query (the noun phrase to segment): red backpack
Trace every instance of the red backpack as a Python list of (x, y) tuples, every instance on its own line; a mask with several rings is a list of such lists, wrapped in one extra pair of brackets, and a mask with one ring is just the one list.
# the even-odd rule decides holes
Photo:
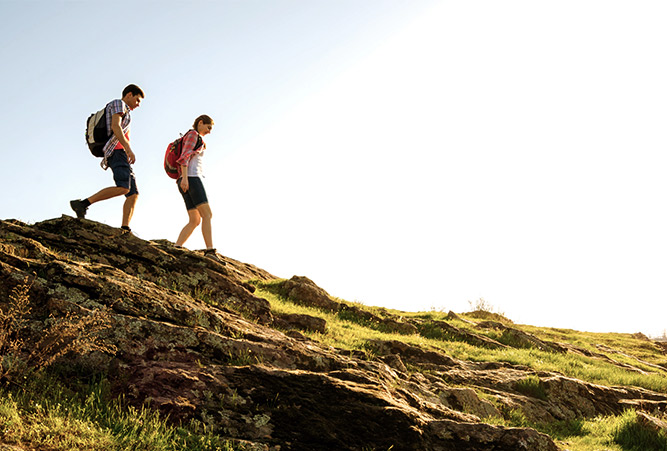
[[(164, 164), (164, 168), (168, 176), (173, 179), (178, 179), (180, 175), (180, 165), (177, 164), (178, 159), (180, 158), (182, 153), (183, 139), (185, 135), (183, 135), (168, 145), (165, 153)], [(194, 150), (199, 149), (203, 144), (202, 138), (198, 135), (196, 144)]]

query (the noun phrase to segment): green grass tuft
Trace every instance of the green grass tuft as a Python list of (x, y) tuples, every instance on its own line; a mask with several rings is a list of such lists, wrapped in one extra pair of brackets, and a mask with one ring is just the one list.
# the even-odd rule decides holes
[(621, 417), (620, 423), (615, 429), (613, 434), (614, 442), (620, 445), (626, 451), (667, 451), (667, 433), (663, 430), (659, 430), (648, 429), (639, 423), (636, 412), (629, 410)]
[(107, 383), (103, 380), (86, 387), (77, 395), (47, 375), (41, 375), (20, 389), (0, 388), (0, 442), (11, 445), (20, 445), (29, 449), (48, 449), (54, 451), (78, 449), (114, 451), (129, 450), (162, 451), (221, 451), (244, 450), (242, 446), (209, 433), (197, 421), (181, 426), (172, 426), (154, 410), (145, 407), (137, 408), (125, 405), (121, 399), (110, 398)]
[(517, 382), (515, 387), (517, 391), (527, 396), (530, 396), (534, 398), (543, 400), (547, 400), (547, 395), (541, 382), (539, 376), (535, 375), (531, 375), (524, 379)]

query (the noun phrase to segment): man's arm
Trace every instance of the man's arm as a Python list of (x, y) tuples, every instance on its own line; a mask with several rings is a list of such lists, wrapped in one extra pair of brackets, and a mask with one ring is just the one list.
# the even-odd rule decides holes
[(121, 125), (122, 116), (120, 113), (112, 114), (111, 127), (115, 137), (116, 137), (125, 150), (127, 154), (129, 163), (132, 164), (134, 163), (136, 159), (135, 155), (131, 149), (129, 142), (123, 133)]

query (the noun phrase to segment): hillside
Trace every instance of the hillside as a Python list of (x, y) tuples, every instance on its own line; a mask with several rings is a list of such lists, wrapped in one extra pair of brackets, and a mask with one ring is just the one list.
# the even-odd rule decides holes
[[(146, 241), (99, 223), (65, 216), (31, 225), (12, 220), (0, 221), (0, 369), (0, 450), (121, 449), (369, 450), (592, 450), (667, 449), (667, 428), (663, 412), (667, 406), (667, 347), (636, 334), (596, 334), (513, 324), (508, 318), (482, 310), (468, 313), (436, 312), (409, 313), (364, 306), (334, 298), (304, 276), (282, 280), (255, 266), (224, 257), (225, 265), (162, 240)], [(84, 443), (86, 434), (99, 434)], [(10, 316), (18, 308), (23, 314)]]

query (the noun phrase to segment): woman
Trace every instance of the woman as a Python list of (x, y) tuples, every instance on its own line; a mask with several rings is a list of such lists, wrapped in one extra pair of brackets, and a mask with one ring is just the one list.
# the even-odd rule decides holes
[(214, 259), (224, 264), (213, 246), (211, 224), (212, 214), (203, 184), (202, 159), (206, 146), (202, 138), (210, 133), (214, 124), (212, 119), (206, 115), (201, 115), (195, 119), (193, 126), (183, 137), (182, 152), (181, 157), (176, 161), (180, 169), (177, 184), (185, 203), (189, 218), (189, 222), (180, 233), (176, 245), (182, 247), (198, 225), (202, 223), (202, 234), (206, 246), (205, 255)]

